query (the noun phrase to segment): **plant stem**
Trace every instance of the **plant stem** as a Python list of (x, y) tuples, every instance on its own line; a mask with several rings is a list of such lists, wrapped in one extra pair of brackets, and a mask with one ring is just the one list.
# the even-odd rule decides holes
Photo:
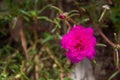
[(96, 29), (100, 34), (106, 42), (108, 42), (114, 49), (117, 45), (114, 43), (102, 32), (101, 28), (99, 28), (97, 24), (91, 19), (92, 24), (93, 24)]
[(72, 23), (77, 25), (77, 21), (76, 23), (72, 18), (68, 18), (68, 21), (72, 22)]

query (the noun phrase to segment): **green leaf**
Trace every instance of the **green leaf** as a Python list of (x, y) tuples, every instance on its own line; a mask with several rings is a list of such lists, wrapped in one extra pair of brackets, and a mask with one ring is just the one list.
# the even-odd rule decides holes
[(54, 36), (49, 33), (44, 33), (43, 37), (44, 35), (44, 38), (40, 41), (43, 43), (49, 42), (49, 41), (54, 39)]
[(58, 11), (60, 14), (64, 12), (59, 8), (55, 6), (53, 6), (51, 5), (50, 7)]
[(41, 19), (48, 21), (52, 23), (54, 23), (54, 21), (53, 21), (47, 17), (45, 16), (41, 16), (36, 18)]
[(60, 28), (61, 28), (60, 21), (60, 19), (59, 18), (55, 18), (54, 21), (57, 27)]
[(119, 72), (120, 71), (117, 71), (111, 75), (108, 79), (108, 80), (112, 80)]
[(107, 47), (107, 45), (101, 43), (97, 43), (96, 47), (97, 46), (100, 46)]
[(50, 4), (46, 5), (45, 4), (45, 8), (44, 6), (40, 11), (39, 9), (38, 14), (42, 13), (46, 8), (50, 7)]
[(51, 31), (52, 33), (55, 32), (56, 28), (57, 30), (57, 25), (55, 25), (53, 29)]
[(29, 13), (26, 11), (19, 9), (18, 10), (18, 11), (30, 17), (31, 17), (30, 13)]

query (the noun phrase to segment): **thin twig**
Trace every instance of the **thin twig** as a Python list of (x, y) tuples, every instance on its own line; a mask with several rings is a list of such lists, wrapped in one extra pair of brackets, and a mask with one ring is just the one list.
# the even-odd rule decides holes
[(92, 19), (91, 21), (92, 23), (96, 29), (100, 34), (106, 42), (108, 42), (114, 49), (117, 45), (110, 40), (102, 31), (98, 26)]
[(117, 69), (118, 68), (119, 70), (119, 55), (117, 47), (115, 50), (114, 57), (114, 61)]
[(69, 21), (76, 25), (78, 24), (76, 21), (71, 18), (68, 18), (68, 22)]

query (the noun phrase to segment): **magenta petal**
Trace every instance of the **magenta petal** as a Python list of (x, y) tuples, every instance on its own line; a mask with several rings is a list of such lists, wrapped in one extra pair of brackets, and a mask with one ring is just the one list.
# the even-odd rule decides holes
[(85, 29), (86, 34), (91, 35), (93, 35), (94, 32), (92, 28), (90, 27), (89, 27)]
[(94, 48), (91, 48), (89, 52), (87, 54), (87, 58), (91, 60), (95, 57), (96, 51)]
[[(85, 58), (77, 55), (73, 55), (76, 54), (76, 53), (68, 53), (66, 55), (69, 58), (69, 60), (74, 63), (77, 63)], [(77, 53), (77, 54), (79, 54)], [(71, 56), (72, 55), (72, 56)]]

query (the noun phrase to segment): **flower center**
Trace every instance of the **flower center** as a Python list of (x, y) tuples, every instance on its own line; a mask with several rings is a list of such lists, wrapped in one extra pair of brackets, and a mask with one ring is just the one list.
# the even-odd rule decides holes
[(82, 41), (81, 41), (75, 45), (74, 48), (81, 51), (84, 50), (85, 47), (84, 46), (82, 43)]

